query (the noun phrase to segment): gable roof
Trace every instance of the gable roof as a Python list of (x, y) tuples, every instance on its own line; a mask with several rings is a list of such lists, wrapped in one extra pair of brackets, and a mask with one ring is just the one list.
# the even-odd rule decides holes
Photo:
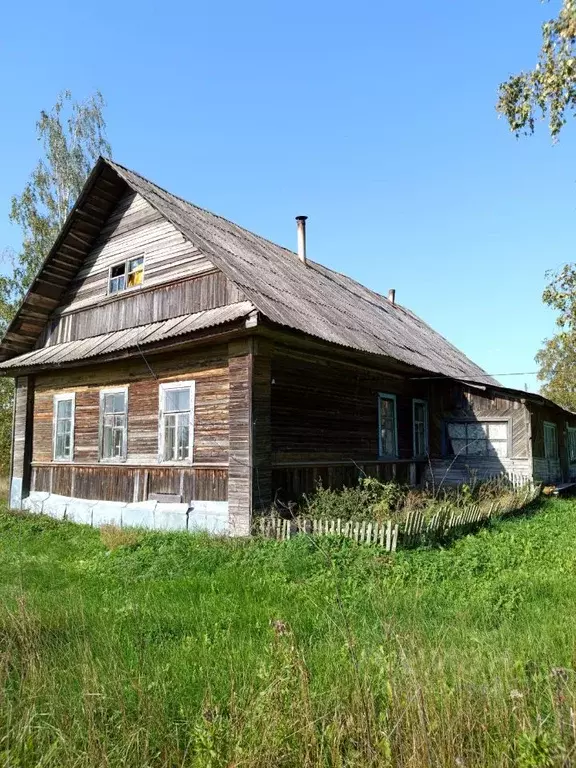
[[(492, 384), (497, 383), (459, 350), (410, 311), (344, 275), (310, 260), (304, 265), (295, 253), (172, 194), (119, 164), (100, 158), (60, 236), (44, 263), (35, 282), (0, 345), (0, 360), (33, 347), (32, 332), (26, 339), (16, 338), (18, 322), (38, 307), (34, 289), (43, 276), (54, 272), (53, 261), (66, 261), (72, 252), (66, 246), (66, 237), (70, 238), (80, 217), (89, 205), (94, 193), (97, 203), (102, 194), (102, 177), (111, 196), (114, 182), (118, 193), (118, 181), (138, 193), (210, 259), (229, 279), (235, 283), (263, 316), (278, 324), (344, 347), (388, 357), (429, 372), (457, 379)], [(61, 274), (64, 290), (79, 267), (79, 253), (70, 263), (69, 268)], [(53, 296), (48, 313), (44, 313), (44, 321), (59, 301)], [(42, 319), (36, 317), (36, 328)]]

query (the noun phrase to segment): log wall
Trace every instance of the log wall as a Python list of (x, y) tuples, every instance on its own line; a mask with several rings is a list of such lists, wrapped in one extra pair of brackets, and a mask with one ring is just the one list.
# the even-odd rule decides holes
[[(394, 479), (413, 484), (420, 482), (426, 460), (413, 458), (413, 398), (430, 400), (431, 383), (416, 381), (400, 376), (326, 358), (277, 352), (271, 358), (271, 471), (272, 496), (286, 501), (299, 499), (302, 494), (314, 491), (320, 481), (324, 487), (354, 486), (362, 476), (375, 476), (385, 481)], [(398, 459), (379, 458), (379, 393), (396, 395), (398, 436)]]
[[(32, 460), (34, 469), (33, 490), (46, 491), (83, 498), (122, 501), (141, 501), (156, 493), (179, 495), (184, 499), (227, 500), (229, 438), (229, 380), (227, 346), (205, 353), (184, 352), (167, 356), (149, 356), (147, 364), (140, 358), (72, 371), (38, 375), (35, 387), (33, 421), (34, 441)], [(171, 466), (158, 461), (159, 383), (175, 380), (195, 380), (195, 396), (193, 460), (191, 465)], [(99, 425), (100, 389), (125, 385), (128, 389), (127, 460), (99, 465)], [(70, 463), (52, 461), (53, 400), (56, 393), (75, 392), (74, 460)]]

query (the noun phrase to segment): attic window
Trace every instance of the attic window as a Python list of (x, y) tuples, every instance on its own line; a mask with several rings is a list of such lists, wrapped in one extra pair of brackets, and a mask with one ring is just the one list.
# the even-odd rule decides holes
[(113, 294), (142, 285), (143, 281), (144, 267), (144, 256), (139, 257), (127, 260), (110, 268), (109, 277), (108, 293)]

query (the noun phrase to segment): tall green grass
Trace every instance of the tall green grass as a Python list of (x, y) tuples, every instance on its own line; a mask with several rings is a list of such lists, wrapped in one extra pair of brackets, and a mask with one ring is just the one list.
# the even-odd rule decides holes
[(576, 764), (576, 682), (574, 668), (576, 644), (576, 503), (550, 500), (535, 515), (502, 522), (444, 548), (389, 554), (348, 541), (300, 537), (286, 542), (223, 540), (196, 535), (152, 533), (124, 536), (42, 518), (0, 514), (0, 765), (15, 768), (153, 767), (384, 766), (559, 766)]

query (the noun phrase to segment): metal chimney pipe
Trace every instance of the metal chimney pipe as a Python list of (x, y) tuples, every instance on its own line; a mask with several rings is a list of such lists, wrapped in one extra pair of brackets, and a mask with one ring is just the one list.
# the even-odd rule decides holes
[(394, 306), (395, 304), (396, 290), (394, 289), (390, 289), (388, 293), (388, 299)]
[(297, 217), (296, 215), (297, 229), (298, 255), (303, 264), (306, 264), (306, 221), (308, 217), (302, 215)]

